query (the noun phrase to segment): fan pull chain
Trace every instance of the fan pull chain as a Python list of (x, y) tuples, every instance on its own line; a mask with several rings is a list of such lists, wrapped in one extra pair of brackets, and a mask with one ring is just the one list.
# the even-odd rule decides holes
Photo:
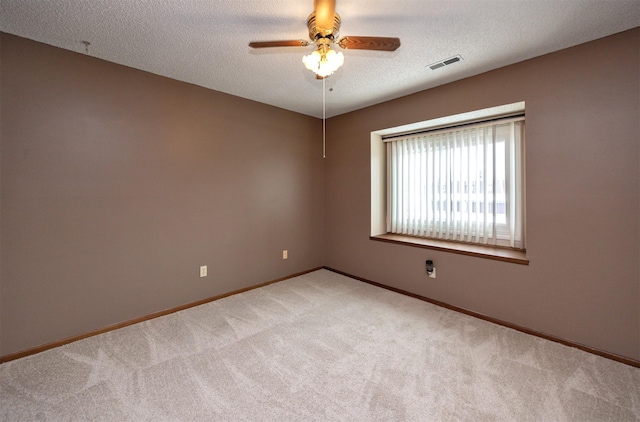
[(323, 93), (323, 159), (327, 158), (326, 157), (326, 108), (325, 87), (325, 79), (327, 78), (322, 78), (323, 83), (323, 87), (322, 91)]

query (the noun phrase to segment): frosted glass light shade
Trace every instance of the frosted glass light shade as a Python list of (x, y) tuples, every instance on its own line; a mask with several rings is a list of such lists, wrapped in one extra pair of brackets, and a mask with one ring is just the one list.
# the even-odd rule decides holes
[(319, 50), (315, 50), (309, 55), (303, 56), (302, 61), (306, 68), (312, 71), (322, 78), (330, 75), (336, 71), (344, 62), (344, 57), (342, 52), (337, 52), (329, 48), (325, 55), (322, 55)]

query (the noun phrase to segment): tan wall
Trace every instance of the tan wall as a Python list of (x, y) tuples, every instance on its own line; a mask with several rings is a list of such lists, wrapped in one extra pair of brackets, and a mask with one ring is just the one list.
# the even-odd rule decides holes
[[(202, 299), (323, 265), (323, 171), (321, 127), (319, 120), (1, 33), (1, 225), (0, 356)], [(209, 276), (199, 279), (199, 265), (208, 265)], [(289, 250), (289, 260), (282, 261), (282, 249)]]
[[(326, 164), (326, 237), (325, 266), (428, 297), (548, 334), (636, 360), (640, 359), (640, 192), (639, 107), (640, 31), (636, 29), (613, 36), (331, 119), (327, 125), (329, 154)], [(519, 101), (526, 101), (527, 250), (530, 266), (525, 266), (368, 240), (370, 224), (370, 135), (371, 131)], [(437, 270), (437, 280), (426, 278), (424, 259), (433, 259)]]

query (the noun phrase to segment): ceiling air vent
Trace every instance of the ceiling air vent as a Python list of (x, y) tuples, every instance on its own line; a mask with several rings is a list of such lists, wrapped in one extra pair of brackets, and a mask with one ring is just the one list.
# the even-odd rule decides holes
[(456, 56), (449, 58), (445, 60), (434, 63), (428, 66), (431, 70), (435, 70), (448, 65), (458, 62), (462, 60), (462, 58), (460, 55), (456, 55)]

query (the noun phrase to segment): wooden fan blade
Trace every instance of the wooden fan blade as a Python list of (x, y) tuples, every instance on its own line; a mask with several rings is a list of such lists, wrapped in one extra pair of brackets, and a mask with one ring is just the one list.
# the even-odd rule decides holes
[(295, 47), (308, 46), (310, 42), (303, 40), (281, 40), (279, 41), (268, 41), (250, 42), (248, 47), (255, 48), (260, 48), (281, 47)]
[(348, 36), (341, 39), (338, 43), (339, 46), (346, 49), (380, 50), (383, 51), (395, 51), (400, 45), (400, 39), (392, 37), (378, 37), (356, 36)]
[(314, 0), (315, 19), (316, 27), (323, 30), (330, 31), (334, 28), (335, 6), (335, 0)]

